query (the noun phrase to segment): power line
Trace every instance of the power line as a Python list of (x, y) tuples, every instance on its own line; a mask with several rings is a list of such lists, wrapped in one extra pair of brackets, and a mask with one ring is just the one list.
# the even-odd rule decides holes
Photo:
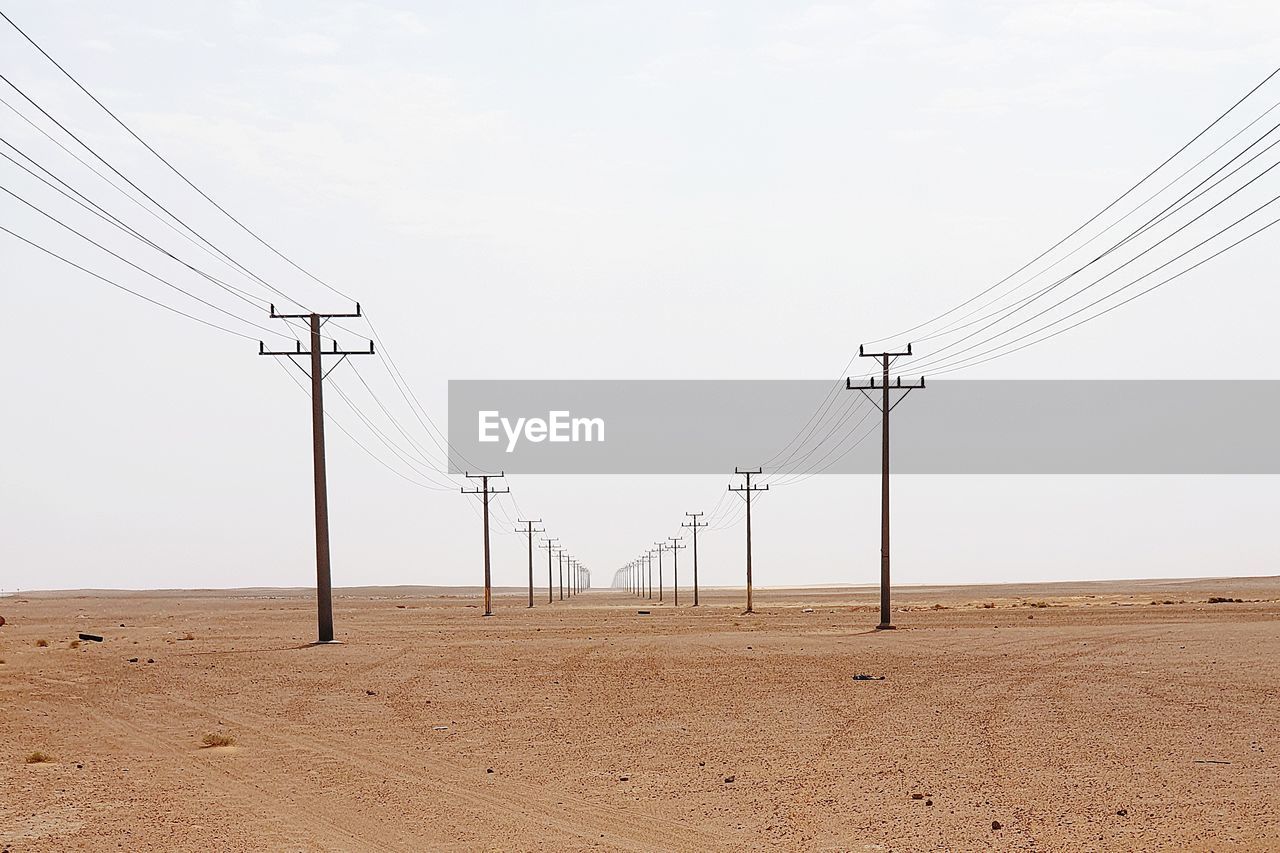
[(0, 190), (42, 216), (135, 270), (205, 306), (229, 317), (271, 334), (288, 338), (292, 336), (282, 335), (276, 330), (257, 323), (204, 299), (165, 279), (111, 250), (1, 184)]
[[(282, 253), (220, 205), (179, 170), (133, 130), (36, 42), (10, 18), (0, 10), (0, 15), (71, 82), (109, 116), (118, 125), (192, 189), (258, 242), (295, 268), (336, 294), (352, 301), (356, 300), (309, 273)], [(25, 94), (5, 78), (0, 75), (13, 88), (26, 98)], [(117, 171), (103, 160), (102, 162), (114, 171)], [(129, 180), (120, 174), (122, 179)], [(79, 139), (67, 131), (74, 138)], [(56, 121), (46, 114), (52, 120)]]
[(1159, 164), (1074, 230), (1009, 275), (972, 297), (933, 318), (897, 333), (867, 341), (871, 344), (908, 335), (964, 307), (1013, 278), (1075, 236), (1123, 200), (1206, 134), (1255, 93), (1280, 73), (1278, 66), (1229, 107)]
[(234, 330), (191, 314), (147, 296), (87, 268), (0, 224), (0, 230), (52, 257), (94, 278), (156, 306), (199, 323), (246, 340), (255, 341), (255, 337)]

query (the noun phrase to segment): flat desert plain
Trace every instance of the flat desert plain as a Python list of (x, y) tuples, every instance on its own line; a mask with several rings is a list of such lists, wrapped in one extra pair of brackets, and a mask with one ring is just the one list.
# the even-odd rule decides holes
[[(602, 589), (548, 606), (542, 589), (531, 611), (519, 590), (501, 590), (492, 618), (481, 618), (475, 589), (349, 588), (335, 594), (338, 645), (314, 646), (314, 604), (305, 591), (23, 593), (0, 601), (0, 845), (4, 851), (297, 850), (1182, 850), (1280, 850), (1280, 578), (897, 589), (894, 632), (874, 632), (876, 591), (868, 588), (757, 590), (754, 615), (743, 615), (741, 590), (707, 590), (695, 610), (686, 589), (677, 608)], [(204, 746), (206, 734), (234, 738), (230, 746)], [(80, 632), (101, 634), (105, 641), (73, 643)]]

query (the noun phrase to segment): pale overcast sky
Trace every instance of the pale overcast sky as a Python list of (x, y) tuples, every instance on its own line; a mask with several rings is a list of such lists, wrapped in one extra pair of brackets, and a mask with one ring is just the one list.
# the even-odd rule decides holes
[[(859, 343), (917, 324), (996, 282), (1065, 235), (1169, 155), (1274, 69), (1280, 54), (1280, 6), (1272, 2), (1079, 2), (621, 3), (72, 2), (9, 0), (6, 13), (215, 200), (305, 267), (361, 301), (424, 408), (443, 426), (449, 378), (835, 378)], [(309, 405), (287, 374), (248, 341), (221, 334), (137, 300), (0, 233), (3, 318), (0, 588), (307, 586), (314, 582)], [(902, 478), (895, 481), (895, 578), (904, 583), (1276, 573), (1275, 478)], [(1017, 378), (1280, 378), (1274, 349), (1276, 236), (1269, 232), (1156, 292), (1082, 328), (962, 375)], [(329, 462), (335, 585), (480, 582), (480, 522), (456, 489), (426, 490), (396, 476), (331, 428)], [(678, 529), (684, 511), (717, 507), (726, 478), (511, 477), (512, 495), (607, 583), (614, 568)], [(756, 583), (874, 583), (878, 579), (878, 479), (818, 477), (770, 491), (756, 515)], [(0, 23), (0, 71), (202, 234), (296, 299), (323, 311), (351, 306), (273, 257), (157, 164), (10, 28)], [(177, 253), (218, 268), (0, 105), (1, 135)], [(0, 222), (148, 295), (188, 307), (180, 296), (81, 243), (8, 196), (0, 197)], [(89, 218), (5, 161), (0, 183), (204, 297), (225, 296)], [(741, 583), (743, 526), (737, 523), (702, 540), (704, 582)], [(358, 367), (407, 431), (430, 442), (379, 362)], [(524, 583), (524, 540), (495, 537), (495, 583)], [(332, 378), (373, 420), (383, 417), (345, 364)], [(333, 393), (332, 416), (402, 469)], [(3, 84), (0, 96), (35, 121), (39, 115)], [(1250, 118), (1280, 99), (1274, 80)], [(505, 499), (495, 529), (518, 513)]]

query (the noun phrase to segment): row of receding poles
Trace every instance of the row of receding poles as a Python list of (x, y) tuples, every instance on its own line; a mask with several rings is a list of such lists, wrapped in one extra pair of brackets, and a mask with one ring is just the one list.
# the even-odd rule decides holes
[[(653, 554), (658, 556), (658, 601), (663, 604), (665, 586), (663, 574), (662, 555), (666, 550), (672, 553), (673, 585), (673, 605), (679, 607), (679, 584), (678, 551), (687, 548), (682, 543), (684, 537), (668, 537), (667, 542), (655, 542), (656, 550), (649, 550), (620, 569), (616, 579), (635, 596), (653, 600)], [(693, 606), (699, 606), (697, 530), (708, 525), (700, 520), (701, 512), (685, 514), (691, 518), (690, 523), (682, 523), (682, 527), (692, 528), (693, 534)]]
[[(539, 548), (546, 548), (548, 553), (548, 603), (553, 602), (555, 593), (552, 571), (552, 555), (556, 556), (559, 566), (559, 600), (564, 601), (567, 595), (571, 597), (590, 587), (590, 570), (562, 548), (555, 548), (558, 538), (544, 538)], [(478, 488), (462, 488), (462, 493), (482, 495), (483, 501), (484, 582), (484, 616), (492, 616), (489, 530), (490, 526), (489, 495), (509, 493), (509, 489), (494, 489), (489, 486), (490, 477), (502, 478), (506, 475), (503, 471), (497, 474), (472, 474), (467, 472), (466, 477), (480, 480), (482, 485)], [(545, 529), (535, 529), (533, 525), (542, 523), (541, 519), (531, 520), (520, 519), (518, 523), (525, 526), (514, 531), (528, 536), (528, 608), (534, 607), (533, 534), (545, 532)]]
[[(277, 314), (274, 305), (269, 306), (271, 319), (304, 319), (309, 322), (310, 350), (302, 350), (300, 340), (293, 351), (267, 351), (260, 341), (259, 354), (287, 357), (310, 378), (312, 403), (318, 643), (334, 642), (323, 398), (323, 381), (347, 356), (374, 354), (374, 344), (370, 341), (368, 350), (341, 350), (335, 339), (332, 350), (322, 350), (320, 328), (332, 318), (360, 318), (359, 302), (354, 313), (333, 313)], [(877, 359), (883, 375), (878, 387), (873, 376), (866, 385), (856, 385), (847, 377), (845, 389), (861, 391), (882, 413), (882, 501), (880, 597), (880, 629), (892, 629), (890, 601), (890, 412), (912, 390), (925, 387), (923, 376), (917, 383), (903, 385), (900, 375), (891, 386), (890, 369), (899, 357), (913, 355), (910, 343), (905, 352), (866, 353), (860, 345), (859, 356)], [(503, 478), (505, 474), (467, 474), (467, 478), (481, 480), (480, 488), (462, 488), (463, 493), (483, 496), (484, 583), (484, 616), (492, 616), (489, 529), (489, 495), (509, 493), (509, 489), (491, 489), (489, 478)], [(551, 566), (553, 550), (560, 563), (560, 601), (565, 598), (565, 571), (567, 559), (570, 597), (590, 585), (590, 571), (573, 557), (554, 547), (558, 539), (543, 539), (548, 553), (548, 602), (553, 601)], [(728, 490), (739, 494), (746, 500), (746, 612), (753, 612), (752, 589), (751, 493), (768, 489), (768, 485), (753, 485), (750, 478), (762, 474), (762, 468), (750, 469), (735, 468), (736, 473), (745, 477), (744, 486), (730, 486)], [(631, 592), (652, 599), (652, 559), (655, 552), (650, 549), (623, 568)], [(673, 557), (675, 603), (678, 607), (678, 550), (682, 549), (681, 537), (670, 537), (668, 542), (656, 542), (659, 573), (659, 602), (663, 601), (662, 552), (671, 549)], [(693, 529), (694, 585), (694, 606), (698, 605), (698, 574), (697, 530), (707, 525), (698, 520), (702, 513), (686, 513), (692, 521), (681, 525)], [(537, 520), (520, 520), (529, 539), (529, 607), (533, 606), (532, 538)], [(325, 371), (322, 361), (324, 355), (339, 356), (339, 362)], [(303, 356), (309, 357), (309, 370), (295, 360)], [(881, 390), (879, 402), (868, 392)], [(891, 401), (891, 391), (901, 392), (896, 401)]]
[[(890, 413), (912, 390), (926, 387), (923, 376), (917, 382), (904, 385), (900, 376), (891, 384), (890, 369), (899, 357), (912, 356), (912, 348), (909, 343), (905, 352), (867, 353), (861, 345), (858, 356), (876, 359), (881, 369), (882, 377), (879, 386), (873, 374), (865, 384), (854, 385), (852, 378), (846, 378), (845, 389), (860, 391), (882, 413), (882, 437), (880, 621), (876, 629), (885, 630), (892, 629), (890, 597)], [(762, 474), (762, 468), (736, 468), (734, 473), (745, 478), (744, 485), (727, 487), (729, 491), (739, 494), (745, 501), (746, 564), (745, 573), (746, 613), (753, 613), (752, 515), (752, 493), (769, 489), (768, 485), (753, 484), (751, 478)], [(633, 594), (652, 600), (652, 559), (655, 551), (647, 550), (637, 559), (625, 565), (620, 571)], [(670, 544), (657, 542), (659, 581), (659, 602), (663, 602), (662, 554), (664, 550), (680, 548), (679, 538), (673, 537)], [(694, 527), (694, 605), (698, 604), (697, 567), (697, 528), (705, 525), (698, 522), (699, 513), (685, 513), (693, 518), (693, 523), (681, 527)], [(895, 401), (891, 399), (891, 392), (901, 392)], [(676, 602), (678, 606), (678, 574), (676, 580)], [(869, 392), (881, 391), (879, 400)]]

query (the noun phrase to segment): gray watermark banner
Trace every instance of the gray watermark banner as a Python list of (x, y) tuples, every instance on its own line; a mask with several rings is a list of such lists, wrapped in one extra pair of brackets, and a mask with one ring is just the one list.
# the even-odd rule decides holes
[[(823, 380), (450, 380), (448, 387), (449, 469), (524, 474), (726, 474), (741, 466), (797, 475), (878, 473), (881, 465), (881, 389), (864, 393)], [(1118, 474), (1251, 475), (1280, 474), (1280, 380), (941, 380), (911, 392), (891, 410), (891, 466), (900, 474)], [(891, 404), (905, 392), (893, 390)]]

